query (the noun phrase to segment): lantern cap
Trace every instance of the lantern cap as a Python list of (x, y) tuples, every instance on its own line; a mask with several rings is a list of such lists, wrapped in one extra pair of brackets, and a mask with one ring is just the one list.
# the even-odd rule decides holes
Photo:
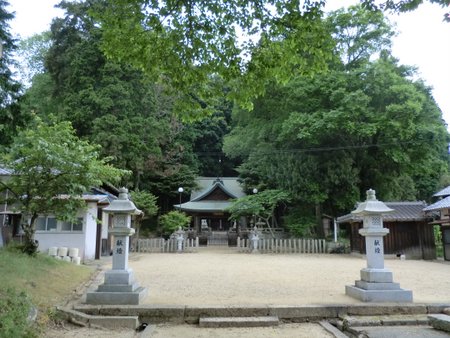
[(363, 202), (358, 205), (357, 209), (351, 212), (353, 214), (365, 215), (372, 214), (383, 214), (388, 213), (393, 211), (395, 210), (388, 207), (387, 207), (385, 203), (376, 199), (375, 190), (371, 189), (370, 189), (366, 191), (367, 196), (366, 201)]
[(110, 205), (102, 210), (107, 213), (121, 213), (138, 215), (142, 213), (142, 211), (137, 208), (133, 202), (129, 199), (128, 194), (128, 189), (127, 189), (123, 187), (119, 189), (119, 195), (117, 199), (112, 201)]

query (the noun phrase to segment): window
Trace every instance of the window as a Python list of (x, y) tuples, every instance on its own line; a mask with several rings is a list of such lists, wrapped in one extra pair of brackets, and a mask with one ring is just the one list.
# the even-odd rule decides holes
[(35, 223), (35, 227), (37, 231), (56, 231), (57, 227), (57, 223), (56, 218), (52, 217), (45, 216), (41, 216), (36, 219)]
[(35, 227), (36, 231), (83, 231), (83, 217), (76, 218), (78, 219), (73, 223), (64, 221), (57, 221), (55, 217), (51, 216), (39, 216), (35, 222)]
[(82, 217), (78, 217), (76, 222), (72, 223), (63, 221), (59, 222), (61, 223), (61, 231), (82, 231), (83, 229), (83, 219)]

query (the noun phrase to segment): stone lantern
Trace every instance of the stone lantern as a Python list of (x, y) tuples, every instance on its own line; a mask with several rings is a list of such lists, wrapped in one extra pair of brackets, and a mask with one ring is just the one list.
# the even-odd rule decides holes
[(129, 237), (136, 232), (131, 226), (131, 216), (143, 213), (128, 199), (128, 190), (122, 187), (119, 191), (119, 197), (115, 200), (107, 207), (103, 209), (104, 212), (112, 214), (113, 222), (113, 226), (108, 232), (114, 236), (114, 247), (112, 259), (112, 269), (105, 272), (105, 279), (104, 284), (99, 285), (98, 289), (93, 292), (88, 292), (86, 298), (86, 303), (91, 304), (103, 304), (138, 305), (140, 300), (147, 294), (147, 289), (138, 286), (134, 279), (133, 271), (128, 266), (129, 244)]
[(392, 272), (384, 267), (384, 250), (383, 237), (389, 233), (389, 229), (383, 228), (383, 224), (382, 215), (393, 211), (382, 202), (377, 200), (375, 195), (375, 191), (371, 189), (367, 191), (367, 197), (366, 201), (360, 204), (352, 213), (363, 217), (363, 228), (359, 230), (360, 234), (365, 237), (367, 264), (367, 268), (361, 269), (360, 274), (361, 280), (356, 281), (354, 286), (346, 285), (346, 294), (350, 296), (366, 302), (412, 302), (412, 291), (401, 289), (399, 284), (393, 282), (393, 277)]

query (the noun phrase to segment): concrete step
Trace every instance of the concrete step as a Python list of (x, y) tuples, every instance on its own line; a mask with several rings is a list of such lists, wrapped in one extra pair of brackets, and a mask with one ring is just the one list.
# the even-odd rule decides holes
[(450, 332), (450, 316), (445, 314), (434, 314), (428, 316), (431, 326), (436, 329), (443, 331)]
[(212, 328), (229, 327), (262, 327), (275, 326), (279, 324), (279, 318), (276, 316), (263, 316), (259, 317), (201, 317), (199, 320), (199, 326), (202, 327)]
[(366, 316), (346, 316), (342, 317), (343, 322), (342, 324), (344, 328), (349, 327), (377, 326), (387, 326), (410, 325), (429, 325), (429, 317), (425, 314), (421, 315), (388, 315)]

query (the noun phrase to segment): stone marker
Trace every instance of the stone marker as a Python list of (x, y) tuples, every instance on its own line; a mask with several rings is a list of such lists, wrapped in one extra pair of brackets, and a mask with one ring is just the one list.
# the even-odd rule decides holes
[(399, 284), (393, 282), (393, 277), (392, 272), (384, 267), (384, 252), (383, 237), (389, 233), (389, 229), (383, 228), (383, 224), (382, 215), (389, 212), (394, 211), (381, 202), (376, 199), (374, 190), (371, 189), (367, 191), (367, 200), (361, 204), (351, 213), (363, 216), (363, 228), (359, 230), (360, 235), (365, 236), (367, 264), (367, 268), (362, 269), (360, 273), (361, 280), (356, 281), (355, 286), (346, 285), (346, 294), (350, 296), (366, 302), (412, 302), (412, 291), (401, 289)]
[(180, 226), (178, 230), (174, 232), (174, 237), (176, 241), (177, 245), (177, 251), (178, 253), (182, 253), (183, 251), (183, 245), (185, 233)]
[(135, 230), (131, 227), (131, 215), (141, 213), (129, 199), (127, 189), (121, 188), (119, 191), (119, 197), (115, 200), (106, 208), (102, 211), (113, 214), (113, 228), (108, 232), (114, 236), (114, 248), (112, 260), (112, 269), (105, 272), (105, 279), (104, 284), (99, 285), (98, 289), (93, 292), (88, 292), (86, 298), (86, 303), (91, 304), (130, 305), (138, 305), (141, 299), (146, 296), (147, 292), (146, 288), (139, 287), (135, 281), (133, 271), (128, 266), (129, 244), (129, 237), (134, 234)]
[(260, 237), (260, 233), (256, 225), (255, 225), (253, 229), (251, 230), (249, 234), (249, 238), (251, 242), (251, 253), (258, 253), (258, 245)]

